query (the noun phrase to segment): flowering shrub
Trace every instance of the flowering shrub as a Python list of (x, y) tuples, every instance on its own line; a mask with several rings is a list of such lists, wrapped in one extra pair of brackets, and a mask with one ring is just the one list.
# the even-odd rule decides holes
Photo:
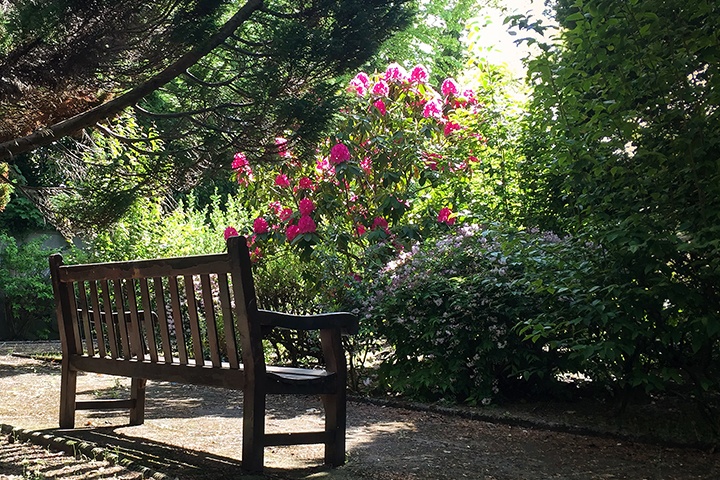
[(391, 64), (385, 72), (371, 75), (360, 72), (349, 82), (350, 99), (347, 108), (340, 112), (341, 121), (336, 135), (326, 141), (311, 164), (295, 158), (285, 142), (279, 152), (284, 161), (280, 164), (251, 166), (243, 153), (236, 154), (233, 164), (235, 180), (244, 187), (253, 184), (252, 197), (258, 213), (252, 225), (254, 246), (262, 249), (288, 243), (308, 255), (313, 247), (323, 242), (346, 256), (349, 271), (358, 268), (354, 259), (369, 244), (384, 243), (390, 251), (399, 251), (428, 232), (453, 226), (467, 206), (467, 190), (485, 146), (485, 137), (478, 130), (482, 124), (483, 109), (470, 89), (463, 90), (454, 79), (445, 80), (440, 93), (428, 84), (428, 72), (423, 66), (416, 66), (409, 75), (399, 64)]
[[(530, 243), (537, 254), (538, 245), (556, 241), (532, 234), (483, 229), (476, 225), (468, 225), (444, 236), (435, 242), (427, 242), (399, 255), (387, 264), (366, 288), (363, 303), (358, 310), (364, 313), (363, 322), (367, 324), (392, 347), (380, 368), (377, 387), (383, 392), (395, 392), (428, 400), (444, 399), (479, 404), (488, 404), (500, 394), (513, 392), (522, 378), (525, 393), (551, 386), (556, 369), (568, 367), (560, 364), (557, 352), (516, 332), (517, 325), (540, 314), (546, 299), (546, 294), (531, 294), (523, 266)], [(532, 371), (535, 375), (522, 375)]]

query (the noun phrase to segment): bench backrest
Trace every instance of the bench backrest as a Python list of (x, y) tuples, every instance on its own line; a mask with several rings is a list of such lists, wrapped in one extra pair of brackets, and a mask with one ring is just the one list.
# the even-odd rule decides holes
[(61, 255), (53, 255), (50, 260), (52, 281), (55, 292), (57, 316), (64, 354), (75, 354), (125, 360), (138, 359), (155, 363), (175, 363), (200, 366), (208, 365), (238, 369), (242, 362), (246, 370), (264, 369), (260, 324), (255, 321), (257, 309), (248, 248), (244, 237), (230, 237), (227, 243), (228, 253), (173, 258), (77, 265), (63, 265)]

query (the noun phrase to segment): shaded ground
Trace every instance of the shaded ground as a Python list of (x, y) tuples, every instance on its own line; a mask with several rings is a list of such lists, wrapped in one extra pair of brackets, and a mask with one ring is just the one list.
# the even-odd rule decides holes
[[(332, 471), (321, 468), (322, 450), (320, 446), (276, 447), (266, 449), (266, 478), (293, 479), (488, 479), (617, 479), (720, 479), (720, 455), (701, 450), (663, 447), (613, 438), (573, 434), (469, 419), (432, 412), (350, 402), (348, 416), (348, 464)], [(62, 437), (79, 439), (102, 445), (121, 458), (180, 479), (230, 479), (239, 477), (242, 412), (242, 399), (238, 392), (158, 382), (149, 382), (146, 424), (129, 428), (125, 412), (78, 412), (76, 425), (81, 428), (71, 431), (57, 431), (60, 374), (58, 367), (47, 362), (0, 355), (0, 423)], [(319, 428), (323, 424), (319, 401), (306, 397), (271, 397), (268, 403), (267, 431), (293, 431)], [(78, 379), (78, 388), (85, 398), (125, 396), (128, 382), (104, 375), (87, 374)], [(18, 459), (5, 452), (9, 444), (0, 443), (0, 476), (17, 474)], [(130, 471), (124, 470), (112, 474), (119, 478), (135, 478)], [(94, 475), (77, 477), (61, 476), (44, 478), (116, 478)]]

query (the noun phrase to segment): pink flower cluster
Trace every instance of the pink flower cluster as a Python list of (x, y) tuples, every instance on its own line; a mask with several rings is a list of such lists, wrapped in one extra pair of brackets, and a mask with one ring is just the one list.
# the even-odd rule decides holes
[(416, 65), (408, 75), (404, 67), (397, 63), (391, 63), (383, 74), (379, 76), (375, 75), (376, 80), (373, 84), (367, 73), (363, 72), (358, 73), (349, 83), (348, 90), (355, 93), (359, 96), (364, 97), (369, 91), (373, 96), (380, 97), (387, 97), (390, 93), (390, 85), (394, 84), (405, 85), (409, 83), (418, 85), (427, 83), (429, 79), (429, 73), (426, 67), (422, 65)]
[(349, 150), (347, 146), (341, 143), (337, 143), (337, 144), (333, 146), (330, 152), (330, 163), (336, 165), (345, 162), (351, 158)]
[(239, 184), (246, 186), (254, 180), (253, 171), (244, 153), (239, 152), (234, 155), (234, 158), (232, 164), (232, 169), (235, 170), (236, 179)]
[(438, 222), (447, 224), (448, 225), (453, 225), (456, 221), (457, 217), (453, 213), (450, 208), (444, 207), (439, 211), (437, 219)]

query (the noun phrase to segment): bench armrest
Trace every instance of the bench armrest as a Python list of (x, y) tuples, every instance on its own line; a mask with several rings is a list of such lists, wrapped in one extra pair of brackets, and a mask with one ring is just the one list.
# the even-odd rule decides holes
[(343, 334), (357, 334), (359, 329), (358, 319), (355, 315), (345, 312), (332, 313), (312, 315), (295, 315), (259, 309), (256, 313), (262, 327), (275, 327), (299, 330), (319, 330), (340, 328)]

